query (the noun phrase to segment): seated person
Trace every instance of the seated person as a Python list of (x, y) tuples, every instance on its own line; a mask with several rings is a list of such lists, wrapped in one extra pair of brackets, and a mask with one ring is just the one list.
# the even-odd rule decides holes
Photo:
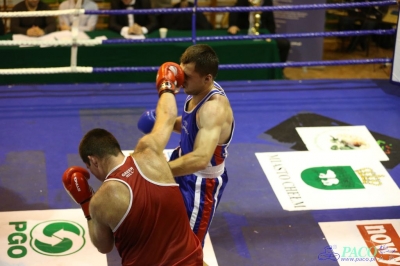
[[(90, 31), (94, 30), (98, 19), (98, 15), (89, 15), (79, 14), (79, 31)], [(74, 15), (60, 15), (59, 20), (60, 30), (70, 30), (73, 22)], [(77, 0), (66, 0), (61, 3), (58, 10), (74, 9), (76, 5)], [(97, 4), (91, 0), (84, 0), (82, 3), (81, 9), (90, 10), (98, 10)]]
[[(151, 32), (159, 28), (157, 18), (155, 14), (142, 14), (138, 15), (134, 14), (130, 14), (126, 15), (110, 15), (109, 22), (109, 29), (119, 33), (123, 36), (130, 34), (139, 35), (146, 34)], [(111, 10), (138, 9), (151, 9), (151, 5), (150, 0), (111, 0)]]
[[(51, 16), (46, 16), (44, 17), (15, 17), (11, 18), (10, 28), (12, 33), (17, 34), (24, 34), (28, 36), (35, 37), (39, 37), (57, 30), (56, 22), (56, 18)], [(43, 2), (39, 0), (25, 0), (20, 2), (13, 7), (12, 11), (38, 11), (51, 10), (49, 6)]]
[(4, 35), (5, 33), (5, 26), (2, 18), (0, 18), (0, 35)]
[(150, 0), (151, 2), (152, 9), (153, 8), (171, 8), (172, 4), (171, 1), (173, 0)]
[[(236, 34), (242, 29), (248, 30), (250, 26), (250, 22), (249, 20), (250, 16), (249, 12), (233, 12), (229, 14), (229, 24), (228, 33), (232, 34)], [(264, 28), (268, 30), (272, 34), (276, 34), (276, 28), (275, 23), (274, 16), (273, 12), (261, 12), (261, 23), (260, 28)], [(282, 62), (286, 62), (287, 60), (290, 49), (290, 40), (283, 38), (275, 39), (279, 50), (280, 60)], [(235, 7), (246, 7), (250, 6), (249, 0), (237, 0)], [(272, 0), (261, 0), (261, 6), (273, 6)]]
[[(338, 27), (339, 31), (368, 30), (374, 30), (380, 22), (382, 20), (383, 14), (387, 12), (387, 7), (380, 7), (370, 6), (372, 7), (359, 8), (351, 9), (347, 10), (349, 16), (341, 17), (339, 18)], [(354, 51), (359, 44), (362, 50), (365, 50), (367, 45), (368, 36), (364, 35), (365, 36), (353, 36), (351, 37), (349, 46), (347, 47), (347, 51), (350, 52)], [(369, 1), (363, 0), (347, 0), (344, 2), (367, 2)]]
[[(177, 13), (175, 14), (165, 14), (159, 15), (160, 22), (160, 26), (170, 29), (177, 30), (192, 30), (192, 13)], [(201, 12), (196, 12), (196, 30), (207, 30), (214, 29), (212, 25), (207, 19), (205, 15)], [(183, 8), (192, 7), (195, 5), (187, 0), (180, 0), (182, 1), (172, 6), (174, 8)]]

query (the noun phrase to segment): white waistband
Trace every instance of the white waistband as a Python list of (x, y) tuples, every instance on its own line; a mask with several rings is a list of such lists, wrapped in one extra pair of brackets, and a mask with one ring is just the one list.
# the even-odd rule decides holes
[(219, 165), (215, 166), (208, 166), (207, 168), (194, 173), (194, 175), (195, 175), (202, 178), (215, 178), (219, 176), (224, 172), (225, 166), (225, 162), (224, 162)]

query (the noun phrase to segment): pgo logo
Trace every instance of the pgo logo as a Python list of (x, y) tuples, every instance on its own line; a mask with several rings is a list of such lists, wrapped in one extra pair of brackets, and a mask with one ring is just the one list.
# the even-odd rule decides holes
[(85, 240), (84, 236), (85, 232), (83, 227), (77, 223), (70, 221), (47, 221), (37, 225), (32, 229), (31, 234), (31, 240), (30, 244), (33, 250), (43, 255), (52, 256), (64, 256), (72, 254), (82, 249), (85, 244)]

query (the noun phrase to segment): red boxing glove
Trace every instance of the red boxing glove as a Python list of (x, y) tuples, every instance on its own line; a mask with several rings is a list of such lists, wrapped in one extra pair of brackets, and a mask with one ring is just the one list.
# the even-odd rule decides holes
[(89, 172), (85, 169), (78, 166), (74, 166), (69, 168), (65, 171), (63, 175), (62, 180), (64, 187), (68, 193), (74, 200), (76, 203), (80, 204), (83, 210), (85, 217), (89, 220), (91, 219), (89, 211), (89, 203), (94, 193), (92, 188), (89, 185), (88, 180), (90, 176)]
[(165, 92), (169, 92), (175, 94), (179, 92), (180, 88), (183, 84), (184, 80), (184, 73), (180, 66), (177, 64), (173, 62), (167, 62), (163, 64), (162, 64), (159, 69), (157, 74), (156, 81), (156, 86), (160, 97), (162, 95), (161, 94)]

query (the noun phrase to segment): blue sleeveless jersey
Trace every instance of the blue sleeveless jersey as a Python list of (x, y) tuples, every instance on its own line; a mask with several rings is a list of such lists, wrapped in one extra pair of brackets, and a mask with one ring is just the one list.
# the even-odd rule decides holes
[[(219, 203), (225, 187), (228, 181), (228, 177), (224, 162), (228, 154), (227, 150), (232, 138), (234, 130), (234, 123), (233, 121), (230, 138), (227, 143), (217, 146), (207, 168), (212, 170), (217, 169), (217, 175), (203, 175), (202, 170), (196, 173), (175, 178), (182, 193), (188, 216), (192, 230), (194, 231), (203, 245), (207, 233), (216, 209)], [(214, 82), (214, 87), (194, 109), (188, 112), (186, 107), (193, 96), (188, 96), (185, 102), (182, 117), (182, 125), (180, 147), (176, 148), (172, 154), (170, 160), (173, 160), (177, 158), (193, 151), (194, 144), (196, 136), (199, 130), (196, 123), (196, 113), (203, 104), (214, 94), (219, 94), (226, 97), (225, 92), (218, 83)], [(207, 172), (206, 168), (203, 172)]]
[[(218, 83), (214, 82), (214, 89), (209, 92), (200, 102), (194, 109), (187, 113), (187, 106), (192, 98), (191, 95), (187, 97), (184, 105), (184, 109), (182, 115), (182, 125), (180, 146), (181, 150), (181, 155), (184, 155), (193, 151), (195, 139), (199, 130), (197, 126), (196, 119), (196, 114), (199, 109), (210, 97), (216, 94), (222, 95), (226, 97), (226, 95), (223, 89)], [(223, 163), (228, 154), (228, 148), (233, 135), (234, 127), (233, 123), (232, 128), (231, 136), (226, 144), (218, 145), (217, 146), (213, 156), (211, 157), (210, 165), (214, 166), (219, 165)]]

